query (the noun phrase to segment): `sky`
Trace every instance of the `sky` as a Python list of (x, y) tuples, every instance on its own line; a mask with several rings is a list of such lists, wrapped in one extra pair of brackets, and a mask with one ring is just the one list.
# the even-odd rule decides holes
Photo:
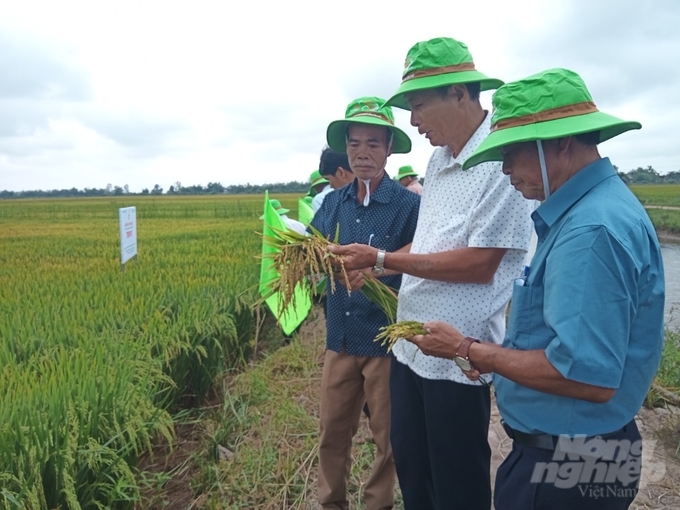
[[(600, 151), (623, 171), (650, 165), (661, 173), (680, 170), (680, 29), (680, 1), (498, 0), (405, 2), (383, 1), (193, 1), (0, 0), (0, 189), (16, 191), (40, 189), (97, 188), (128, 185), (134, 193), (158, 184), (165, 189), (178, 181), (184, 186), (220, 182), (224, 185), (303, 181), (317, 168), (329, 122), (343, 118), (347, 103), (362, 95), (389, 98), (399, 85), (406, 53), (414, 43), (435, 37), (450, 36), (468, 44), (478, 71), (509, 82), (552, 67), (567, 67), (582, 75), (599, 109), (627, 120), (639, 120), (644, 127), (601, 144)], [(409, 164), (423, 174), (433, 148), (409, 123), (409, 113), (395, 108), (396, 122), (414, 141), (411, 154), (390, 156), (387, 168), (393, 175), (399, 166)], [(491, 108), (491, 92), (481, 93), (484, 107)]]

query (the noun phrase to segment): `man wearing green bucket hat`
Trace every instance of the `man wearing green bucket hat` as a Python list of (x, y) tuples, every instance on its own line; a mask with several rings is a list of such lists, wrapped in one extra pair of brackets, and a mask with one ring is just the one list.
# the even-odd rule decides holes
[[(490, 131), (490, 113), (483, 109), (479, 99), (480, 91), (498, 87), (502, 82), (478, 72), (466, 44), (450, 38), (437, 38), (415, 44), (408, 52), (401, 85), (388, 103), (411, 111), (411, 122), (435, 147), (426, 171), (424, 189), (416, 235), (410, 250), (385, 254), (385, 268), (405, 273), (399, 295), (397, 320), (425, 322), (439, 320), (458, 325), (470, 336), (483, 335), (500, 344), (505, 328), (505, 312), (512, 290), (512, 281), (524, 265), (531, 234), (530, 214), (536, 206), (513, 188), (497, 163), (481, 164), (466, 172), (461, 167)], [(391, 373), (392, 415), (392, 443), (399, 482), (406, 510), (488, 509), (491, 504), (489, 426), (491, 397), (489, 387), (469, 380), (454, 362), (425, 355), (412, 343), (400, 338), (395, 345)], [(358, 244), (332, 250), (343, 255), (347, 267), (364, 267), (376, 260), (376, 249)]]
[(423, 192), (423, 188), (418, 179), (418, 175), (411, 166), (403, 166), (399, 168), (397, 175), (393, 178), (407, 189), (421, 196)]
[[(371, 475), (364, 485), (363, 498), (367, 510), (393, 509), (396, 478), (390, 440), (390, 404), (389, 377), (391, 360), (386, 348), (374, 341), (381, 327), (388, 325), (388, 319), (379, 307), (367, 299), (363, 292), (346, 292), (338, 290), (327, 295), (327, 338), (321, 388), (318, 496), (321, 507), (329, 509), (348, 509), (347, 484), (350, 475), (352, 439), (357, 430), (363, 403), (367, 402), (370, 413), (369, 425), (375, 442), (375, 455)], [(388, 176), (385, 171), (387, 159), (392, 152), (408, 153), (412, 145), (407, 135), (395, 126), (391, 108), (384, 106), (384, 100), (376, 97), (361, 97), (348, 105), (344, 119), (331, 122), (327, 130), (327, 142), (331, 149), (345, 154), (354, 177), (352, 182), (327, 195), (311, 225), (324, 235), (334, 237), (339, 226), (339, 244), (362, 242), (378, 248), (383, 253), (403, 248), (412, 242), (417, 222), (420, 197), (406, 190)], [(401, 280), (401, 275), (385, 275), (381, 262), (377, 261), (372, 273), (382, 278), (386, 285), (398, 290)], [(356, 270), (348, 273), (349, 282), (340, 282), (356, 291), (363, 285), (364, 271)]]
[[(307, 235), (306, 227), (300, 222), (294, 219), (287, 216), (287, 214), (290, 210), (283, 207), (279, 200), (275, 199), (271, 199), (270, 203), (279, 215), (284, 222), (288, 228), (303, 235)], [(265, 216), (263, 215), (258, 219), (264, 220)]]
[(424, 325), (430, 334), (412, 338), (427, 354), (457, 359), (471, 379), (494, 371), (497, 403), (514, 448), (497, 472), (494, 500), (496, 510), (533, 509), (627, 509), (637, 493), (641, 466), (641, 438), (634, 419), (643, 402), (659, 364), (663, 347), (664, 277), (662, 259), (656, 233), (643, 207), (622, 181), (608, 158), (601, 158), (597, 144), (641, 125), (636, 122), (627, 122), (598, 111), (580, 75), (565, 69), (551, 69), (499, 88), (493, 98), (492, 133), (466, 162), (465, 167), (488, 161), (503, 161), (503, 170), (525, 197), (545, 200), (532, 216), (539, 241), (531, 264), (515, 282), (507, 333), (502, 346), (467, 338), (451, 325), (437, 322)]

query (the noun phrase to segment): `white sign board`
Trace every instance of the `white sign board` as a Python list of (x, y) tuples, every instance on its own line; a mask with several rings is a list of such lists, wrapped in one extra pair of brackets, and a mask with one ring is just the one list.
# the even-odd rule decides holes
[(137, 237), (136, 214), (136, 207), (119, 208), (120, 233), (121, 247), (121, 264), (123, 265), (131, 258), (137, 256)]

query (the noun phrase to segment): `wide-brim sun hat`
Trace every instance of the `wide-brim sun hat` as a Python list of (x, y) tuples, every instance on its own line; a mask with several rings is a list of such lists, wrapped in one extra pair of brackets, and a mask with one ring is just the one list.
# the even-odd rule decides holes
[(316, 193), (316, 190), (314, 190), (314, 187), (320, 184), (328, 184), (329, 182), (325, 177), (321, 175), (319, 170), (316, 170), (311, 173), (309, 178), (310, 184), (309, 194), (313, 197)]
[[(279, 215), (285, 214), (289, 212), (291, 211), (288, 209), (283, 207), (279, 200), (275, 199), (271, 199), (270, 202), (271, 205)], [(264, 219), (265, 215), (263, 215), (259, 217), (260, 221)]]
[(405, 177), (412, 176), (417, 177), (418, 173), (413, 170), (412, 166), (408, 165), (407, 166), (403, 166), (398, 169), (398, 172), (396, 176), (395, 174), (394, 180), (399, 180)]
[(594, 132), (600, 133), (598, 143), (612, 138), (627, 131), (641, 128), (641, 123), (634, 121), (626, 121), (602, 112), (598, 110), (582, 78), (576, 73), (566, 69), (557, 68), (544, 71), (518, 81), (505, 84), (496, 91), (492, 98), (493, 112), (491, 120), (491, 133), (465, 162), (462, 168), (467, 169), (478, 164), (489, 161), (503, 161), (500, 149), (504, 146), (516, 143), (539, 140), (547, 140)]
[(495, 89), (502, 85), (503, 81), (486, 75), (476, 70), (472, 56), (464, 43), (451, 38), (440, 37), (417, 43), (408, 51), (404, 66), (401, 85), (391, 98), (387, 101), (385, 105), (411, 110), (405, 98), (406, 93), (459, 84), (474, 83), (479, 83), (481, 91)]
[(393, 132), (392, 147), (392, 153), (408, 153), (411, 149), (411, 141), (407, 134), (395, 126), (394, 117), (391, 107), (385, 107), (385, 100), (377, 97), (364, 97), (353, 100), (347, 107), (344, 119), (331, 122), (327, 129), (327, 143), (334, 150), (345, 153), (347, 148), (346, 144), (347, 128), (350, 123), (381, 126), (389, 128)]

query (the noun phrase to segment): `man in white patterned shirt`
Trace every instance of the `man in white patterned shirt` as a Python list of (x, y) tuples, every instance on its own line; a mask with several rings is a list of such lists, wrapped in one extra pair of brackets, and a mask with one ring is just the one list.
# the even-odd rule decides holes
[[(369, 246), (353, 245), (332, 250), (345, 256), (346, 267), (363, 268), (383, 259), (386, 270), (405, 273), (399, 295), (398, 319), (425, 322), (435, 319), (454, 325), (467, 336), (484, 338), (501, 344), (505, 329), (504, 318), (514, 279), (520, 275), (525, 259), (531, 232), (531, 214), (536, 202), (525, 200), (513, 187), (497, 163), (480, 164), (464, 172), (461, 166), (490, 132), (490, 115), (479, 103), (479, 91), (496, 88), (503, 83), (475, 70), (471, 55), (464, 44), (449, 38), (438, 38), (415, 44), (408, 53), (401, 87), (387, 103), (411, 111), (411, 122), (436, 148), (428, 165), (417, 230), (411, 247), (398, 252), (381, 254)], [(392, 427), (391, 437), (399, 482), (407, 510), (489, 509), (491, 504), (490, 473), (490, 450), (487, 439), (490, 414), (490, 392), (488, 386), (468, 379), (453, 361), (425, 355), (413, 344), (401, 338), (395, 346), (391, 373)]]

